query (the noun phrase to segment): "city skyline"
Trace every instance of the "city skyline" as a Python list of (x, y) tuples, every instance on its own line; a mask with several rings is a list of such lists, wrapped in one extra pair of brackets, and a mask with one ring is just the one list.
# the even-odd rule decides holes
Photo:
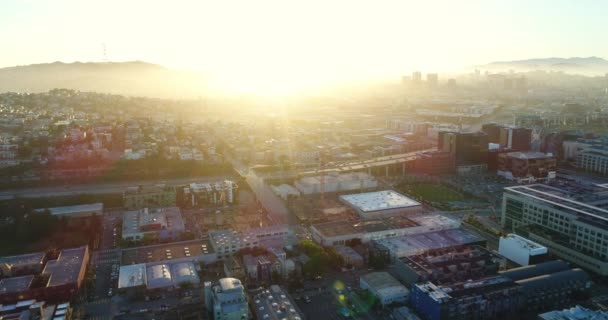
[(327, 4), (319, 1), (290, 3), (269, 1), (251, 3), (238, 1), (216, 2), (181, 1), (177, 4), (140, 2), (90, 1), (85, 4), (75, 1), (9, 1), (0, 15), (0, 34), (5, 42), (0, 67), (59, 61), (125, 61), (140, 60), (178, 69), (207, 73), (225, 86), (240, 89), (247, 87), (254, 91), (277, 93), (346, 80), (374, 80), (398, 76), (416, 70), (427, 72), (460, 72), (475, 65), (498, 61), (553, 57), (608, 57), (608, 45), (601, 41), (601, 31), (607, 29), (600, 12), (608, 10), (608, 4), (596, 0), (580, 7), (569, 1), (512, 2), (508, 3), (473, 1), (455, 3), (439, 1), (421, 3), (392, 1), (352, 3), (340, 1)]

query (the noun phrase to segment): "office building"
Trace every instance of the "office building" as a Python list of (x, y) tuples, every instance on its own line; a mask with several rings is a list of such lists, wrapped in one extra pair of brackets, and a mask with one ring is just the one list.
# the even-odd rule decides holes
[(428, 73), (426, 76), (427, 85), (431, 88), (436, 88), (438, 85), (438, 74), (436, 73)]
[(576, 167), (577, 167), (586, 171), (605, 175), (608, 174), (608, 145), (603, 141), (598, 140), (578, 139), (576, 145)]
[(504, 189), (502, 208), (502, 223), (503, 227), (548, 248), (550, 253), (588, 269), (601, 275), (608, 275), (608, 210), (603, 208), (602, 204), (607, 202), (603, 189), (596, 193), (590, 194), (586, 192), (569, 191), (545, 185), (535, 184), (533, 185), (508, 187)]
[(181, 216), (181, 210), (177, 207), (171, 207), (167, 208), (147, 208), (136, 210), (123, 212), (122, 239), (129, 241), (135, 241), (142, 240), (146, 237), (152, 238), (169, 239), (175, 239), (185, 232), (185, 227), (184, 222)]
[(412, 73), (412, 82), (416, 85), (420, 84), (422, 81), (422, 73), (418, 71), (416, 71)]
[(499, 254), (513, 262), (525, 267), (530, 264), (536, 264), (547, 257), (548, 250), (546, 247), (515, 234), (509, 234), (499, 238)]
[(369, 219), (387, 217), (408, 213), (419, 213), (422, 209), (422, 205), (416, 201), (392, 190), (391, 190), (343, 195), (339, 196), (340, 201), (350, 206), (363, 219)]
[(128, 210), (136, 210), (146, 208), (171, 207), (176, 206), (176, 191), (174, 187), (162, 185), (156, 185), (154, 186), (145, 186), (129, 187), (123, 194), (123, 206)]
[(446, 131), (438, 133), (438, 150), (452, 154), (455, 158), (456, 164), (458, 166), (462, 165), (481, 164), (485, 164), (488, 150), (488, 138), (487, 134), (480, 132), (471, 133), (469, 132), (451, 132)]
[(409, 296), (409, 290), (387, 272), (372, 272), (364, 275), (360, 277), (360, 288), (369, 291), (374, 296), (375, 296), (383, 307), (395, 303), (405, 303)]
[(456, 171), (455, 160), (454, 155), (449, 152), (437, 151), (420, 152), (415, 160), (414, 169), (419, 173), (431, 175), (437, 175), (452, 174)]
[(433, 231), (455, 229), (460, 226), (460, 222), (437, 214), (421, 214), (421, 215), (399, 216), (380, 219), (348, 221), (336, 221), (311, 225), (311, 229), (312, 237), (314, 241), (324, 246), (344, 245), (350, 241), (357, 239), (364, 243), (374, 240), (396, 237), (429, 232)]
[(250, 320), (248, 302), (244, 287), (239, 279), (231, 278), (221, 278), (218, 284), (214, 285), (210, 282), (205, 282), (204, 286), (205, 304), (213, 319), (218, 320)]
[(483, 124), (482, 127), (482, 131), (487, 134), (488, 138), (488, 143), (492, 143), (497, 144), (500, 142), (500, 130), (503, 126), (495, 123), (489, 123), (487, 124)]
[(502, 148), (510, 149), (516, 151), (520, 151), (525, 152), (531, 150), (532, 130), (530, 129), (518, 127), (512, 127), (502, 126), (499, 131), (499, 143)]
[(498, 159), (497, 174), (509, 180), (513, 180), (519, 183), (525, 183), (549, 181), (556, 177), (557, 160), (552, 154), (548, 154), (537, 152), (511, 152), (498, 154)]
[(441, 249), (429, 250), (421, 254), (402, 257), (395, 260), (395, 270), (400, 280), (407, 284), (411, 284), (429, 281), (435, 284), (446, 284), (460, 281), (473, 280), (489, 276), (496, 275), (499, 270), (505, 266), (505, 259), (493, 253), (481, 246), (475, 245), (464, 245), (447, 249)]
[(458, 282), (447, 285), (437, 285), (429, 281), (412, 285), (410, 302), (412, 306), (423, 318), (432, 320), (455, 319), (491, 319), (500, 318), (515, 319), (524, 312), (536, 312), (553, 309), (570, 303), (575, 296), (588, 290), (590, 283), (588, 275), (580, 269), (568, 269), (560, 271), (555, 271), (555, 264), (550, 264), (546, 267), (542, 264), (534, 268), (526, 267), (506, 271), (498, 275), (471, 281)]
[(297, 305), (286, 290), (277, 285), (272, 285), (268, 289), (264, 289), (252, 297), (252, 309), (256, 319), (279, 320), (300, 320), (304, 319), (303, 314)]

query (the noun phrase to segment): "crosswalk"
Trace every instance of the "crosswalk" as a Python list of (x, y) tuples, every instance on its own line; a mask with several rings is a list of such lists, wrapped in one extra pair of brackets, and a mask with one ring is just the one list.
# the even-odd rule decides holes
[(99, 299), (86, 303), (89, 305), (95, 305), (106, 304), (111, 303), (111, 302), (110, 298), (102, 298), (104, 299)]
[(92, 264), (109, 264), (120, 263), (120, 261), (121, 255), (119, 250), (101, 250), (103, 251), (98, 251), (93, 253), (91, 261)]

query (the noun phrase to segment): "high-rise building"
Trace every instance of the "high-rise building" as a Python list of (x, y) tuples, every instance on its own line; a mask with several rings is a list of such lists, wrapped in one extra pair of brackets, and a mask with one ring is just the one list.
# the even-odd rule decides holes
[(488, 135), (488, 143), (499, 143), (500, 134), (500, 130), (502, 127), (501, 125), (494, 123), (490, 123), (486, 124), (482, 124), (482, 131)]
[(509, 149), (516, 151), (531, 151), (532, 130), (530, 129), (518, 127), (501, 127), (499, 134), (499, 143), (501, 147)]
[(577, 167), (586, 171), (603, 174), (608, 174), (608, 144), (600, 140), (578, 139), (575, 144), (576, 150), (575, 149), (576, 163)]
[(233, 278), (221, 278), (218, 284), (213, 286), (211, 282), (204, 282), (204, 291), (206, 307), (212, 314), (212, 318), (216, 320), (245, 320), (249, 319), (249, 310), (247, 298), (244, 287), (239, 279)]
[(510, 152), (506, 153), (498, 154), (498, 164), (497, 171), (498, 175), (502, 176), (510, 180), (515, 180), (521, 183), (524, 182), (535, 182), (546, 181), (556, 178), (556, 172), (557, 162), (554, 155), (537, 152)]
[(422, 73), (418, 71), (416, 71), (412, 73), (412, 82), (415, 84), (420, 84), (422, 81)]
[(502, 208), (502, 226), (524, 237), (549, 248), (550, 253), (602, 275), (608, 275), (608, 210), (602, 207), (608, 200), (603, 186), (594, 191), (568, 191), (545, 185), (535, 184), (531, 185), (508, 187), (504, 189)]
[(429, 87), (434, 88), (438, 86), (438, 74), (434, 73), (428, 73), (426, 77), (427, 83)]

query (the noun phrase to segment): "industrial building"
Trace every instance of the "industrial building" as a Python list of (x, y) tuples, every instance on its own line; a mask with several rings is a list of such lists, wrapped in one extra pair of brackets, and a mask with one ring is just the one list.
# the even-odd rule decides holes
[(304, 177), (294, 182), (294, 186), (300, 193), (305, 195), (322, 193), (321, 192), (323, 188), (323, 192), (341, 192), (357, 190), (363, 190), (375, 188), (378, 186), (377, 180), (371, 175), (361, 172), (346, 173), (342, 174), (336, 172), (332, 172), (322, 177), (320, 176)]
[(187, 203), (187, 205), (194, 207), (200, 206), (219, 205), (233, 204), (238, 202), (238, 185), (234, 182), (230, 180), (225, 180), (213, 183), (192, 183), (183, 189), (184, 195), (184, 199)]
[(412, 306), (423, 318), (432, 320), (455, 319), (472, 319), (516, 318), (523, 312), (536, 312), (553, 309), (568, 304), (576, 294), (586, 291), (590, 286), (590, 280), (587, 274), (580, 269), (571, 269), (561, 261), (555, 261), (537, 265), (518, 268), (502, 272), (498, 275), (477, 280), (457, 282), (446, 285), (437, 285), (431, 282), (425, 282), (413, 285), (410, 300)]
[(435, 231), (429, 230), (425, 233), (411, 234), (375, 240), (374, 250), (385, 250), (387, 255), (393, 260), (404, 257), (420, 254), (435, 249), (447, 249), (469, 244), (477, 244), (485, 247), (486, 240), (476, 235), (464, 230), (455, 228), (438, 229), (434, 228)]
[(135, 241), (144, 239), (144, 237), (148, 237), (164, 239), (177, 239), (185, 230), (184, 222), (181, 216), (181, 210), (177, 207), (169, 207), (167, 208), (155, 208), (151, 209), (147, 208), (131, 211), (123, 212), (122, 239), (129, 241)]
[(206, 309), (208, 310), (212, 319), (217, 320), (249, 320), (249, 310), (247, 296), (244, 287), (239, 279), (231, 278), (221, 278), (218, 284), (214, 285), (210, 282), (204, 282), (204, 292)]
[(165, 244), (161, 244), (122, 249), (121, 265), (141, 264), (159, 262), (164, 262), (168, 261), (172, 262), (185, 261), (211, 263), (218, 261), (214, 250), (209, 241), (203, 240), (192, 240), (190, 241), (174, 242)]
[(174, 187), (163, 185), (129, 187), (123, 194), (123, 206), (128, 210), (136, 210), (145, 208), (174, 207), (176, 204), (176, 191)]
[(297, 305), (286, 291), (278, 285), (272, 285), (267, 289), (263, 289), (252, 297), (251, 308), (255, 316), (255, 319), (282, 320), (303, 320), (304, 318), (303, 314)]
[(90, 204), (86, 204), (69, 206), (46, 208), (36, 209), (36, 212), (43, 212), (47, 210), (54, 216), (70, 218), (88, 218), (92, 216), (97, 216), (101, 217), (103, 214), (103, 210), (104, 208), (103, 203), (94, 203)]
[(508, 187), (504, 189), (502, 208), (502, 226), (508, 230), (513, 230), (518, 234), (548, 248), (550, 253), (588, 269), (601, 275), (608, 275), (608, 210), (600, 206), (608, 200), (603, 189), (594, 194), (576, 192), (545, 185), (536, 184), (532, 185)]
[(491, 252), (483, 247), (475, 245), (465, 245), (453, 248), (430, 250), (418, 255), (408, 256), (400, 258), (395, 261), (395, 270), (402, 281), (409, 284), (421, 282), (429, 281), (435, 284), (445, 284), (472, 279), (474, 280), (489, 276), (496, 275), (499, 270), (505, 267), (505, 259)]
[(364, 243), (374, 240), (429, 232), (433, 231), (454, 229), (460, 227), (460, 222), (437, 214), (418, 214), (420, 215), (399, 216), (379, 219), (347, 221), (336, 221), (311, 225), (311, 230), (313, 240), (320, 244), (325, 246), (342, 245), (355, 239), (359, 239)]
[(409, 290), (387, 272), (372, 272), (374, 273), (369, 273), (360, 277), (360, 288), (369, 291), (372, 295), (376, 297), (382, 306), (386, 306), (395, 303), (403, 303), (407, 302), (409, 295)]
[(176, 288), (185, 283), (189, 283), (195, 286), (199, 284), (200, 282), (195, 264), (192, 262), (174, 262), (168, 261), (164, 262), (145, 263), (121, 266), (119, 271), (118, 290), (125, 291), (143, 289), (149, 290), (160, 289), (171, 289)]
[(406, 213), (419, 213), (422, 209), (422, 205), (418, 202), (399, 193), (391, 190), (344, 195), (339, 196), (340, 200), (355, 210), (356, 213), (363, 219), (369, 219), (393, 216)]
[(530, 264), (535, 264), (541, 262), (541, 260), (546, 258), (548, 251), (546, 247), (515, 234), (509, 234), (499, 239), (499, 254), (513, 262), (525, 267)]
[(509, 152), (498, 154), (497, 174), (509, 180), (513, 180), (519, 183), (545, 182), (556, 178), (557, 159), (551, 154), (547, 154), (539, 152)]
[[(44, 266), (40, 272), (38, 267), (34, 268), (20, 269), (20, 273), (31, 272), (30, 274), (13, 277), (7, 277), (0, 280), (0, 303), (5, 304), (15, 303), (17, 301), (34, 299), (52, 302), (67, 301), (71, 299), (81, 287), (85, 274), (87, 265), (89, 260), (89, 250), (87, 246), (82, 247), (62, 250), (56, 253), (49, 253), (43, 260)], [(38, 260), (39, 257), (37, 253), (35, 257), (29, 255), (21, 261), (31, 261)], [(18, 257), (9, 257), (14, 261), (18, 261)]]

